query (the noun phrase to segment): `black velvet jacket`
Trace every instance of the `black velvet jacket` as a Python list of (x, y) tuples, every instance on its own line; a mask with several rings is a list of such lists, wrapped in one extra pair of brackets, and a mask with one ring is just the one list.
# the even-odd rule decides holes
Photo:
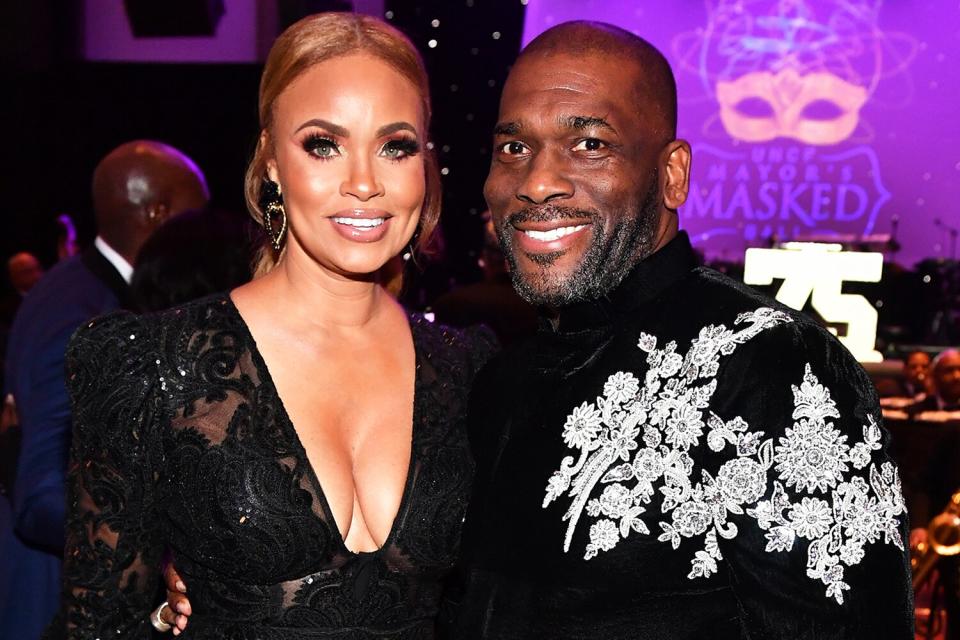
[(498, 355), (476, 378), (471, 401), (469, 431), (478, 472), (464, 530), (463, 583), (457, 620), (449, 634), (453, 638), (535, 639), (912, 638), (912, 598), (906, 538), (907, 524), (897, 471), (888, 456), (876, 394), (865, 372), (835, 338), (807, 318), (710, 269), (698, 268), (684, 233), (644, 262), (606, 299), (565, 308), (554, 325), (544, 324), (534, 338)]

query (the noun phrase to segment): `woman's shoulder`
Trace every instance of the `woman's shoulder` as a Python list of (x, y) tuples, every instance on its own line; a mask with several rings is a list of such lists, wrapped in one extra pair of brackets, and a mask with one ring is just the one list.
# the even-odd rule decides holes
[(429, 314), (410, 314), (410, 320), (415, 342), (419, 350), (432, 359), (436, 353), (441, 355), (454, 366), (461, 367), (466, 365), (473, 374), (484, 365), (500, 348), (494, 332), (484, 325), (478, 325), (462, 328), (454, 327), (434, 322)]
[(158, 364), (163, 353), (178, 353), (199, 333), (214, 334), (221, 330), (236, 330), (236, 321), (228, 294), (216, 294), (166, 310), (141, 314), (122, 310), (114, 311), (86, 322), (74, 333), (67, 350), (68, 367), (91, 362), (114, 371), (122, 371), (136, 364)]

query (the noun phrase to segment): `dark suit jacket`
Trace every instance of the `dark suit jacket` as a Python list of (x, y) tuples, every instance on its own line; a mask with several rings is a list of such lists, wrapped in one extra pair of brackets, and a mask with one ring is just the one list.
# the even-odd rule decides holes
[(67, 342), (75, 330), (89, 319), (123, 306), (127, 300), (127, 285), (117, 271), (94, 247), (84, 253), (62, 262), (49, 272), (26, 297), (17, 313), (10, 336), (6, 366), (6, 392), (15, 395), (22, 433), (22, 441), (15, 484), (9, 503), (0, 514), (0, 638), (36, 638), (55, 612), (59, 598), (59, 575), (65, 524), (65, 475), (71, 436), (70, 407), (64, 379), (64, 358)]

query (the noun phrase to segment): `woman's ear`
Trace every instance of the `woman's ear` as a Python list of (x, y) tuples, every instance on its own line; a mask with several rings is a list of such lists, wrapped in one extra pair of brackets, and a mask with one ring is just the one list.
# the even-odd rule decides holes
[(266, 161), (265, 161), (267, 177), (272, 181), (279, 185), (278, 173), (275, 155), (272, 148), (272, 141), (267, 130), (265, 129), (261, 131), (258, 143), (259, 151), (265, 155)]

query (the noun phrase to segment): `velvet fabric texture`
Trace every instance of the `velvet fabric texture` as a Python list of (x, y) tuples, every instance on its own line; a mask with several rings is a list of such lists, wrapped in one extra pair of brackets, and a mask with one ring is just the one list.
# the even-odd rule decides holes
[(862, 368), (835, 338), (811, 320), (710, 269), (698, 267), (687, 237), (684, 233), (641, 263), (608, 298), (564, 308), (553, 322), (544, 322), (536, 336), (497, 355), (477, 377), (470, 402), (469, 433), (478, 472), (464, 530), (462, 570), (450, 593), (453, 621), (445, 631), (450, 638), (587, 640), (912, 638), (913, 606), (906, 539), (907, 522), (874, 389)]

